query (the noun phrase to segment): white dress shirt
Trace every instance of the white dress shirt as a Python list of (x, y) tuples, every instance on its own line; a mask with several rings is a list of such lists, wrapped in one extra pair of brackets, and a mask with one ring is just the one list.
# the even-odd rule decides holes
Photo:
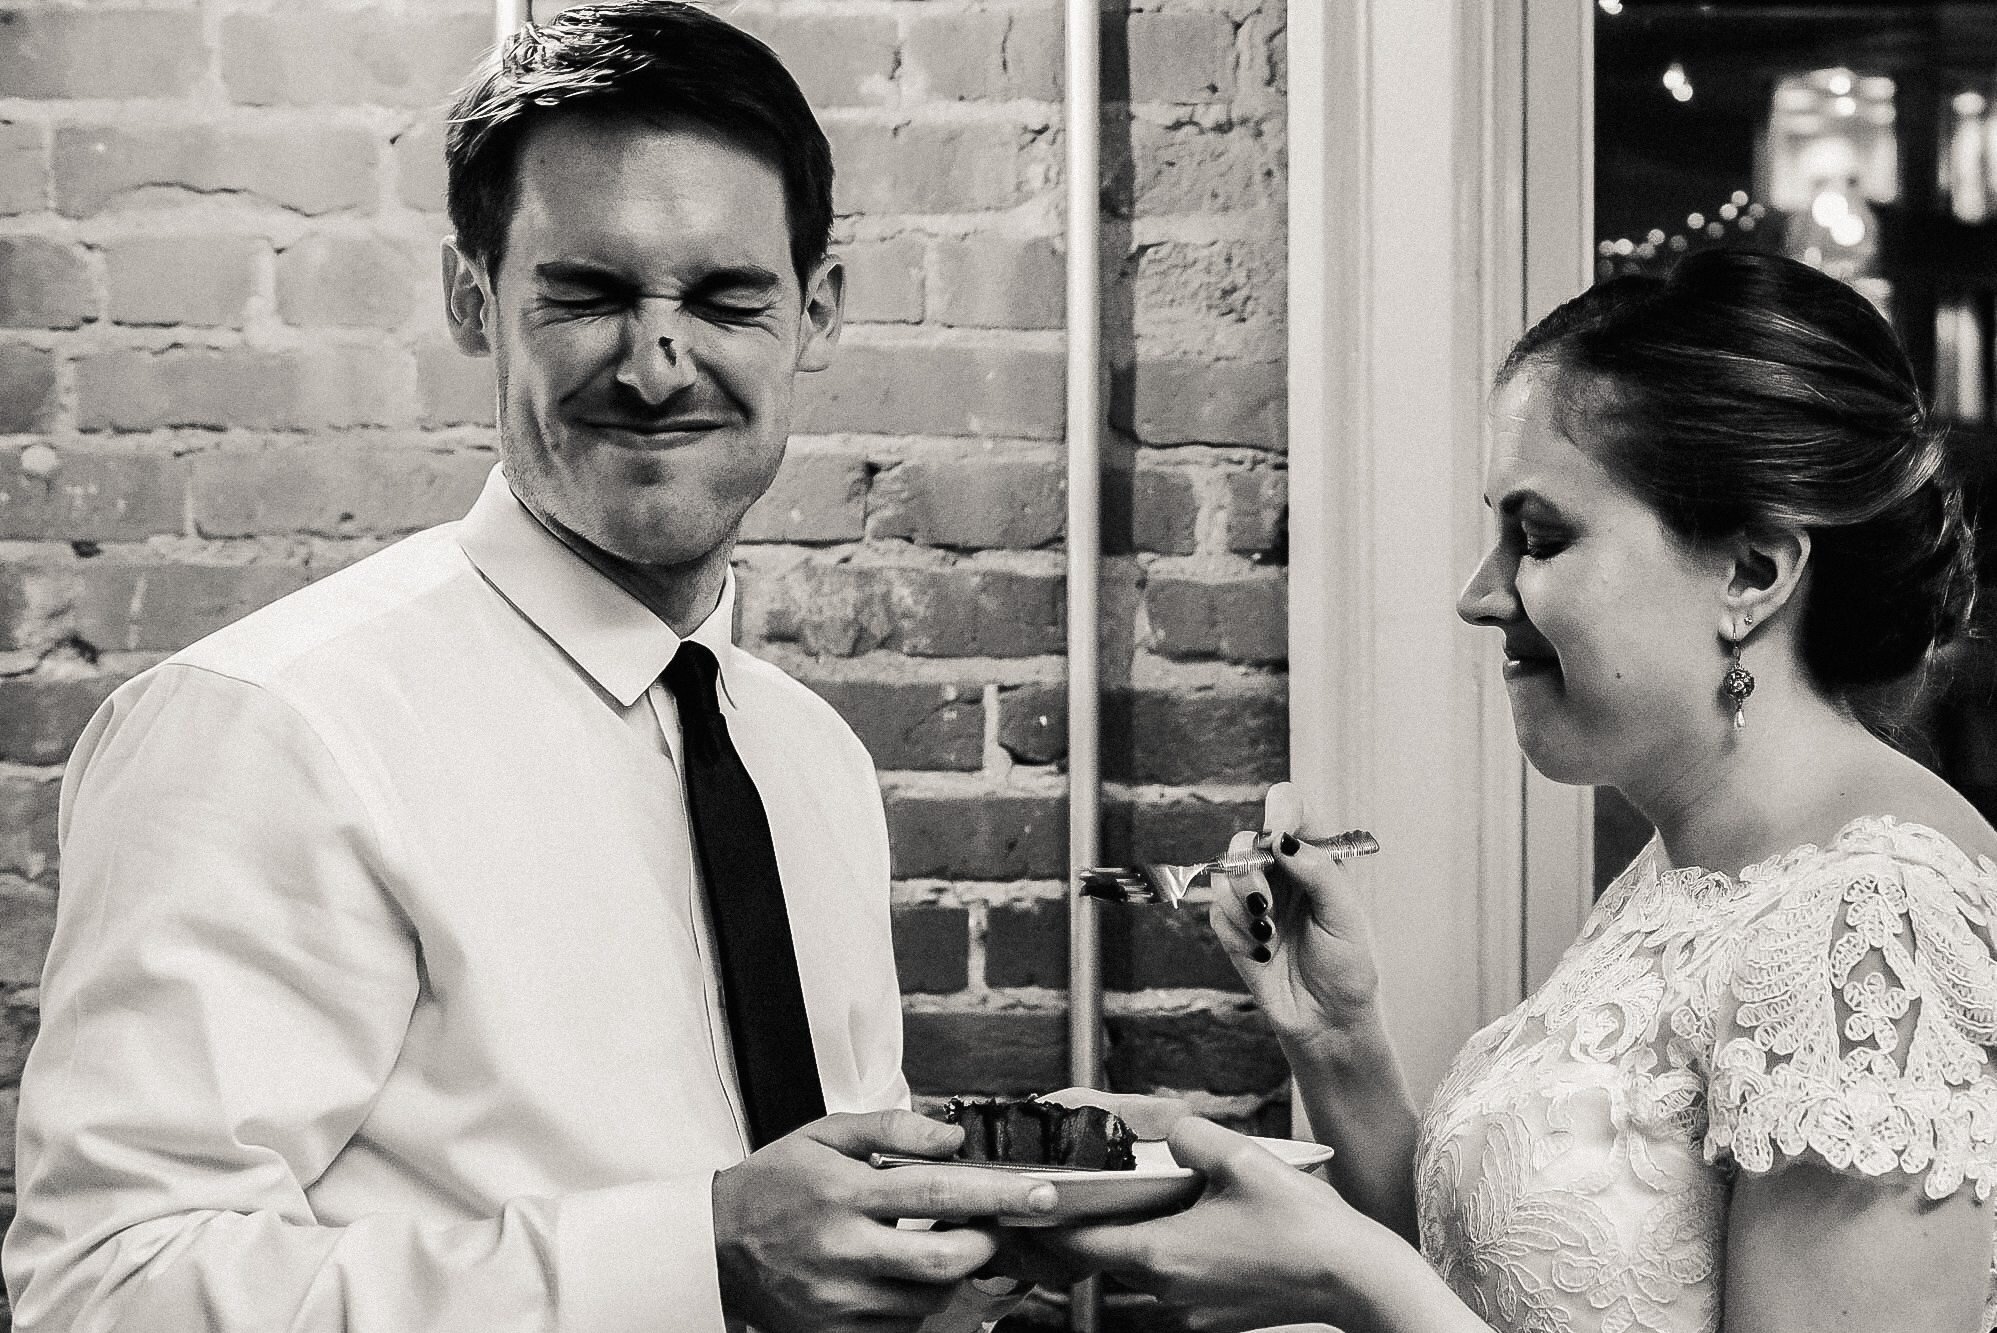
[[(666, 624), (559, 543), (520, 505), (496, 469), (467, 519), (410, 537), (201, 641), (117, 690), (79, 740), (61, 790), (61, 902), (19, 1108), (19, 1211), (3, 1253), (18, 1329), (561, 1333), (720, 1329), (710, 1179), (747, 1152), (716, 973), (689, 841), (671, 696), (656, 681), (679, 643)], [(694, 637), (716, 653), (729, 729), (770, 813), (827, 1109), (873, 1110), (907, 1103), (890, 926), (886, 827), (872, 763), (828, 704), (730, 641), (733, 583)]]

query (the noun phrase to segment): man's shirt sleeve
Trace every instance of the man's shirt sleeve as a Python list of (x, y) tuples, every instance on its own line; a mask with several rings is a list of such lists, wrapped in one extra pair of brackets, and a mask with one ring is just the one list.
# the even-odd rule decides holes
[(61, 899), (42, 991), (42, 1026), (22, 1081), (18, 1138), (19, 1214), (5, 1241), (5, 1270), (18, 1330), (283, 1329), (350, 1333), (721, 1328), (711, 1229), (711, 1172), (497, 1204), (488, 1216), (445, 1222), (388, 1212), (321, 1226), (306, 1192), (361, 1127), (398, 1056), (424, 979), (419, 939), (398, 904), (395, 836), (304, 717), (262, 688), (196, 667), (169, 664), (114, 695), (81, 738), (63, 786)]

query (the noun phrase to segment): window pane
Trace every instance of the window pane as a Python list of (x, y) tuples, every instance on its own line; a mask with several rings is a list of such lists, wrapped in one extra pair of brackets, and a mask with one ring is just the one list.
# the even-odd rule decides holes
[[(1891, 318), (1939, 415), (1950, 422), (1950, 448), (1971, 480), (1973, 504), (1997, 518), (1990, 459), (1997, 453), (1997, 409), (1993, 408), (1993, 300), (1997, 293), (1997, 3), (1648, 3), (1644, 0), (1595, 0), (1597, 275), (1664, 271), (1678, 256), (1712, 247), (1746, 247), (1790, 254), (1852, 283)], [(1987, 640), (1952, 646), (1937, 669), (1898, 693), (1905, 715), (1902, 746), (1944, 775), (1992, 817), (1997, 814), (1997, 666)], [(1597, 882), (1606, 883), (1638, 849), (1650, 830), (1611, 792), (1597, 802)], [(1989, 577), (1997, 562), (1985, 555), (1985, 605), (1997, 600)]]

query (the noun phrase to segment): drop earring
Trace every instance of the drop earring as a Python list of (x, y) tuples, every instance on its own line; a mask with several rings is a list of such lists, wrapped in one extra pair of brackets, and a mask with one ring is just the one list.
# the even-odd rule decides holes
[[(1745, 633), (1744, 629), (1742, 635), (1731, 642), (1731, 661), (1724, 674), (1721, 685), (1722, 693), (1732, 702), (1734, 710), (1733, 729), (1738, 732), (1744, 729), (1744, 702), (1753, 692), (1756, 678), (1740, 663)], [(1752, 626), (1752, 612), (1743, 617), (1745, 625)]]

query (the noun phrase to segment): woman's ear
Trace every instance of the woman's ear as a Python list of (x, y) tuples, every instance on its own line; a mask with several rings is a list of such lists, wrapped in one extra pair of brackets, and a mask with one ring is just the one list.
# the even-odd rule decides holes
[(1737, 642), (1746, 638), (1753, 625), (1766, 625), (1799, 591), (1809, 562), (1811, 539), (1807, 530), (1789, 529), (1760, 533), (1742, 533), (1725, 547), (1730, 557), (1729, 580), (1723, 597), (1721, 637)]
[(492, 349), (486, 326), (490, 297), (480, 266), (459, 248), (454, 238), (447, 238), (442, 245), (442, 275), (447, 321), (454, 341), (463, 353), (473, 356), (489, 355)]

